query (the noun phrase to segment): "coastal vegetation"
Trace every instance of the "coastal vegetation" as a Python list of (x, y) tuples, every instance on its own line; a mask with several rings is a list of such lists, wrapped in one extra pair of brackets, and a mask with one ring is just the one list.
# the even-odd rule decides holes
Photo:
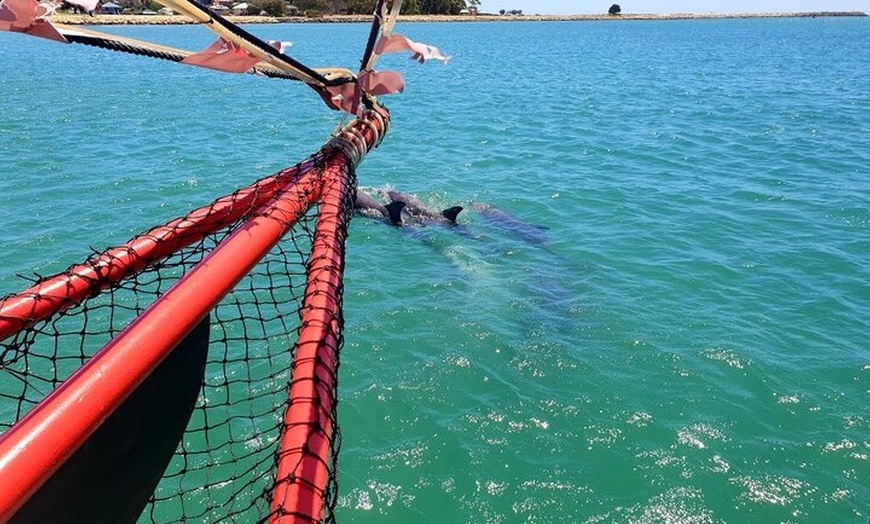
[[(545, 21), (650, 20), (781, 18), (852, 17), (867, 17), (866, 13), (858, 11), (790, 12), (743, 13), (731, 14), (693, 14), (689, 13), (667, 14), (620, 13), (617, 17), (604, 12), (600, 14), (568, 15), (548, 15), (526, 14), (519, 11), (506, 11), (500, 14), (475, 13), (454, 15), (421, 14), (403, 15), (399, 19), (405, 22), (490, 22)], [(72, 9), (63, 9), (53, 15), (53, 20), (60, 23), (76, 25), (110, 25), (129, 24), (138, 25), (191, 24), (195, 22), (184, 16), (176, 15), (154, 14), (155, 7), (151, 7), (152, 13), (143, 13), (143, 9), (147, 9), (152, 5), (139, 2), (136, 7), (125, 7), (123, 14), (96, 14), (92, 16), (74, 13)], [(321, 23), (339, 22), (344, 23), (371, 23), (371, 13), (359, 14), (321, 14), (290, 11), (284, 15), (260, 14), (266, 9), (252, 10), (248, 4), (248, 11), (242, 16), (232, 11), (229, 16), (238, 23), (261, 24), (291, 22), (302, 23), (306, 22)]]
[[(374, 11), (377, 1), (373, 0), (294, 0), (293, 5), (301, 12), (307, 12), (316, 11), (323, 14), (370, 14)], [(408, 0), (403, 3), (402, 13), (409, 15), (419, 14), (428, 15), (458, 15), (464, 10), (475, 10), (480, 4), (479, 0)]]
[[(371, 15), (375, 9), (378, 0), (201, 0), (197, 0), (201, 3), (222, 6), (239, 14), (255, 16), (266, 15), (275, 17), (296, 16), (303, 16), (311, 18), (320, 18), (324, 16), (343, 15)], [(481, 0), (406, 0), (403, 5), (402, 13), (406, 15), (457, 15), (478, 12)], [(157, 13), (163, 6), (154, 0), (113, 0), (122, 7), (124, 14)], [(79, 12), (75, 6), (65, 3), (64, 10)], [(240, 4), (244, 6), (241, 13), (237, 12)]]

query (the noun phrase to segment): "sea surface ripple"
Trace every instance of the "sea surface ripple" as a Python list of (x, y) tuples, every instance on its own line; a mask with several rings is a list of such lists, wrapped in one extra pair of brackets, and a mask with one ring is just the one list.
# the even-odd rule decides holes
[[(870, 22), (859, 18), (636, 22), (405, 24), (397, 30), (454, 56), (446, 67), (385, 56), (379, 66), (405, 72), (406, 93), (383, 99), (394, 115), (392, 132), (358, 169), (359, 185), (373, 192), (390, 187), (415, 195), (433, 207), (465, 206), (457, 227), (394, 228), (360, 217), (351, 224), (345, 285), (346, 329), (340, 380), (339, 522), (403, 522), (866, 523), (870, 517), (870, 330)], [(0, 295), (20, 289), (19, 273), (58, 271), (100, 249), (302, 159), (327, 139), (337, 121), (303, 85), (224, 74), (0, 33), (3, 55), (0, 170)], [(355, 66), (368, 29), (358, 24), (252, 26), (258, 36), (294, 41), (293, 56), (312, 66)], [(198, 50), (212, 42), (202, 29), (193, 27), (115, 27), (117, 33)], [(482, 203), (510, 214), (511, 219), (486, 216)]]

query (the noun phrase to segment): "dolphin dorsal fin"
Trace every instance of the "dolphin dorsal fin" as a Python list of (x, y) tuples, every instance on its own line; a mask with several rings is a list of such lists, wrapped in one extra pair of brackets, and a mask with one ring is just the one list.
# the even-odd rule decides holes
[(402, 201), (394, 201), (384, 206), (387, 210), (389, 215), (389, 219), (392, 224), (398, 226), (402, 226), (403, 224), (402, 212), (406, 205), (406, 203)]
[(456, 222), (456, 218), (463, 209), (463, 206), (455, 206), (441, 211), (441, 215), (446, 218), (449, 222), (454, 223)]

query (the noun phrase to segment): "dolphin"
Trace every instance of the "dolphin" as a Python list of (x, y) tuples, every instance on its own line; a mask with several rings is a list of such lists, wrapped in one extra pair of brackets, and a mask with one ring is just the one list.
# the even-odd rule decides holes
[(405, 194), (392, 190), (384, 191), (392, 202), (405, 202), (405, 211), (412, 216), (422, 221), (436, 221), (445, 222), (451, 224), (456, 224), (457, 217), (464, 207), (459, 206), (454, 206), (440, 211), (436, 211), (426, 207), (420, 200), (410, 195)]
[(354, 204), (354, 209), (364, 215), (385, 218), (392, 224), (398, 226), (403, 226), (403, 221), (402, 213), (407, 203), (400, 201), (394, 202), (384, 205), (379, 202), (361, 190), (357, 189)]
[(548, 239), (548, 232), (549, 228), (527, 222), (513, 215), (486, 203), (475, 203), (471, 206), (487, 221), (513, 234), (528, 243), (534, 245), (540, 245), (545, 243)]

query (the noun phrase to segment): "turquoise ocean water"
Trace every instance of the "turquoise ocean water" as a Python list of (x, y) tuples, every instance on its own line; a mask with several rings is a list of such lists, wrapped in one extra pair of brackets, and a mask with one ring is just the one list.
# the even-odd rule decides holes
[[(447, 67), (386, 56), (380, 66), (406, 72), (407, 92), (384, 100), (394, 115), (391, 134), (357, 171), (361, 187), (401, 189), (436, 207), (466, 206), (458, 228), (395, 229), (360, 217), (351, 224), (346, 275), (346, 339), (340, 377), (342, 437), (338, 522), (403, 522), (870, 523), (870, 20), (818, 19), (643, 22), (403, 24), (398, 31), (454, 55)], [(0, 38), (0, 296), (22, 288), (16, 273), (50, 274), (86, 257), (90, 246), (102, 249), (308, 156), (326, 140), (338, 121), (311, 91), (296, 83), (215, 73), (152, 60), (3, 33)], [(294, 41), (293, 56), (312, 66), (355, 66), (368, 30), (365, 25), (274, 25), (249, 28), (262, 37)], [(206, 31), (196, 27), (117, 27), (111, 32), (199, 50), (212, 42)], [(471, 209), (473, 203), (489, 203), (523, 221), (490, 221)]]

